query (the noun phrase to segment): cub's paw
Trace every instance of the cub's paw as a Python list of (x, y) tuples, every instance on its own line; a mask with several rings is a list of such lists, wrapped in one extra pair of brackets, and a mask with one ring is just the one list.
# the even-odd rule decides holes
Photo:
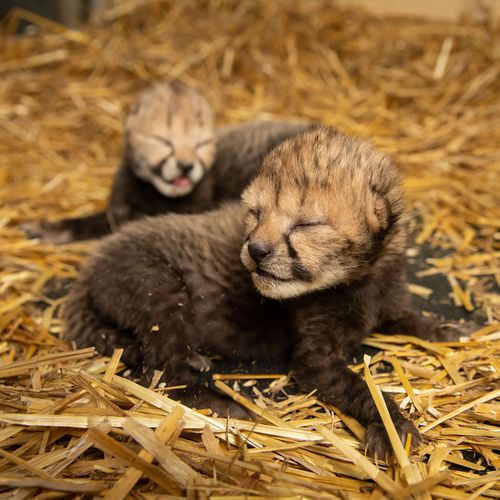
[[(366, 454), (375, 457), (375, 459), (380, 458), (386, 460), (393, 455), (393, 450), (388, 435), (384, 426), (382, 423), (373, 423), (367, 427), (365, 435), (365, 450)], [(411, 436), (411, 443), (412, 449), (418, 446), (422, 440), (419, 432), (410, 421), (405, 419), (395, 424), (399, 437), (403, 444), (405, 444), (409, 433)]]
[(197, 371), (203, 372), (207, 372), (211, 370), (213, 366), (211, 361), (208, 357), (201, 354), (195, 351), (191, 351), (188, 357), (187, 361), (191, 368)]
[(449, 342), (458, 341), (462, 337), (469, 337), (474, 331), (478, 329), (477, 325), (470, 323), (442, 323), (432, 330), (427, 338), (428, 340), (436, 342)]
[(33, 222), (22, 224), (19, 226), (25, 233), (28, 238), (32, 239), (37, 238), (46, 243), (61, 244), (67, 243), (72, 241), (72, 234), (70, 230), (64, 227), (58, 222), (51, 223), (47, 222)]
[(251, 414), (242, 406), (231, 399), (221, 396), (220, 396), (210, 389), (205, 387), (201, 387), (194, 389), (186, 389), (181, 396), (182, 403), (190, 407), (200, 409), (209, 408), (220, 417), (224, 418), (228, 417), (236, 419), (251, 420), (252, 418)]

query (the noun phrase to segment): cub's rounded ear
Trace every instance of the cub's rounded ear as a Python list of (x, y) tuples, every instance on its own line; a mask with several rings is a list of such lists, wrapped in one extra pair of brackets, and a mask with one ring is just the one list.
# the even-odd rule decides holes
[(390, 213), (390, 205), (386, 197), (378, 193), (375, 187), (370, 186), (370, 190), (367, 194), (365, 199), (366, 219), (369, 227), (371, 231), (376, 232), (386, 229), (389, 225)]
[(403, 210), (403, 199), (400, 172), (397, 165), (392, 158), (384, 155), (378, 162), (370, 175), (369, 184), (369, 200), (367, 204), (369, 212), (373, 213), (374, 221), (368, 221), (370, 225), (375, 224), (372, 229), (381, 230), (386, 230), (401, 217)]
[(386, 198), (381, 196), (377, 193), (373, 193), (373, 208), (375, 216), (378, 222), (380, 228), (385, 228), (388, 226), (390, 217), (390, 206), (389, 202)]

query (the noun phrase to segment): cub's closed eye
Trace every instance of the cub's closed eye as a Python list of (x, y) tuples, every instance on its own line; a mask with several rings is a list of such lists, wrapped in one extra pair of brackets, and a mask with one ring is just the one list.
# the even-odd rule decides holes
[(173, 150), (174, 149), (173, 145), (171, 141), (163, 137), (157, 136), (152, 136), (152, 138), (160, 142), (161, 142), (169, 147)]
[(249, 214), (256, 218), (258, 221), (260, 218), (260, 214), (261, 216), (260, 210), (256, 209), (249, 209)]
[(201, 148), (205, 146), (209, 145), (213, 143), (213, 139), (208, 139), (201, 141), (195, 145), (195, 147), (196, 149)]
[(321, 221), (302, 221), (293, 225), (292, 230), (294, 230), (298, 229), (298, 230), (317, 226), (324, 225), (325, 223)]

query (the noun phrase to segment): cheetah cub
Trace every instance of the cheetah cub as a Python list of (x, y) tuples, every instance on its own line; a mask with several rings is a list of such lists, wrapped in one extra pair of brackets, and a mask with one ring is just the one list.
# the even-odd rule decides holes
[(103, 236), (125, 222), (149, 215), (156, 215), (170, 212), (183, 213), (195, 213), (216, 207), (224, 200), (237, 199), (256, 173), (265, 155), (275, 146), (285, 139), (308, 129), (311, 125), (260, 121), (216, 128), (214, 122), (214, 113), (206, 99), (194, 89), (177, 81), (159, 83), (145, 90), (126, 117), (122, 163), (116, 174), (107, 210), (87, 216), (57, 221), (25, 224), (24, 228), (30, 237), (39, 237), (54, 244)]
[[(350, 138), (331, 128), (318, 128), (283, 142), (265, 158), (259, 174), (243, 193), (243, 205), (234, 202), (207, 214), (161, 216), (126, 225), (123, 230), (102, 242), (74, 285), (65, 308), (66, 338), (74, 341), (79, 347), (93, 345), (108, 356), (116, 346), (125, 348), (125, 360), (130, 366), (143, 368), (148, 376), (153, 369), (164, 370), (164, 380), (170, 385), (187, 384), (188, 388), (177, 396), (188, 405), (212, 408), (220, 414), (243, 416), (241, 408), (198, 383), (194, 368), (198, 354), (250, 360), (273, 357), (290, 363), (299, 389), (307, 392), (316, 389), (319, 398), (338, 407), (366, 427), (366, 449), (383, 457), (392, 449), (365, 382), (347, 366), (350, 354), (373, 329), (402, 332), (428, 338), (440, 338), (439, 327), (411, 311), (403, 271), (405, 237), (403, 197), (399, 175), (391, 159), (362, 140)], [(387, 394), (387, 405), (402, 440), (411, 433), (413, 445), (420, 441), (419, 433)]]

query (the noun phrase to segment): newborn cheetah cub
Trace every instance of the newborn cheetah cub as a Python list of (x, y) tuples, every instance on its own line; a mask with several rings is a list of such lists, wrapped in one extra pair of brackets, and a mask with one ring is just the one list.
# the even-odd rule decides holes
[[(198, 383), (193, 367), (199, 367), (199, 354), (252, 360), (271, 356), (289, 361), (301, 391), (317, 390), (318, 398), (335, 405), (366, 427), (366, 449), (381, 457), (390, 453), (390, 444), (366, 384), (347, 366), (350, 354), (372, 330), (400, 331), (427, 338), (439, 337), (439, 328), (411, 311), (403, 273), (403, 257), (405, 245), (404, 208), (399, 175), (391, 159), (362, 140), (350, 138), (331, 128), (318, 128), (283, 142), (267, 156), (257, 177), (243, 193), (243, 207), (236, 202), (206, 214), (161, 216), (130, 224), (102, 242), (74, 285), (65, 308), (66, 337), (80, 346), (94, 345), (107, 355), (116, 347), (125, 347), (125, 361), (131, 366), (143, 368), (148, 376), (153, 369), (164, 370), (164, 379), (169, 385), (188, 384), (188, 388), (178, 396), (183, 402), (200, 407), (209, 406), (220, 414), (243, 416), (241, 408)], [(403, 441), (411, 433), (413, 445), (420, 441), (419, 432), (402, 414), (389, 396), (385, 396), (390, 413)]]
[(264, 156), (283, 140), (311, 128), (310, 124), (297, 124), (275, 121), (258, 121), (223, 127), (215, 127), (214, 112), (206, 99), (194, 89), (178, 81), (158, 83), (144, 90), (140, 95), (125, 119), (124, 143), (122, 164), (116, 173), (107, 210), (85, 216), (51, 222), (44, 221), (24, 224), (23, 229), (32, 237), (37, 237), (52, 243), (66, 243), (70, 241), (101, 237), (126, 222), (146, 216), (170, 213), (196, 213), (215, 208), (223, 201), (239, 198), (242, 191), (255, 176)]

